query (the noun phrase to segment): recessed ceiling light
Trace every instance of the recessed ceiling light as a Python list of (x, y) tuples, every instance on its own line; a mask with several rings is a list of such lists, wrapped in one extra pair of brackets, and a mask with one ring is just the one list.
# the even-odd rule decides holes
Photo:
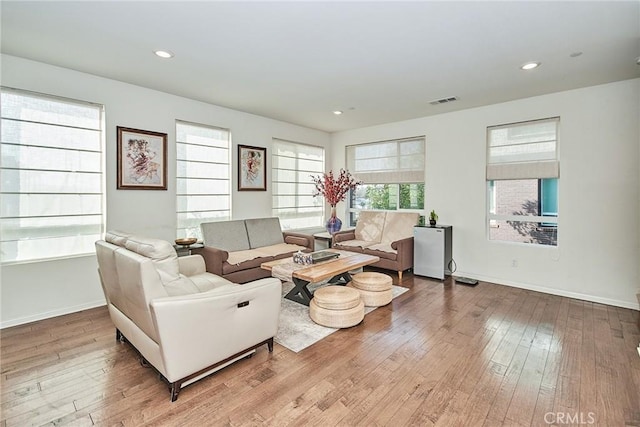
[(154, 51), (155, 55), (156, 55), (162, 58), (169, 59), (167, 58), (171, 58), (175, 55), (174, 54), (168, 51), (162, 50), (156, 50)]
[(520, 68), (523, 70), (531, 70), (536, 68), (542, 64), (539, 62), (530, 62), (523, 64)]
[(343, 114), (343, 111), (339, 110), (336, 110), (334, 111), (333, 112), (334, 115), (339, 115)]

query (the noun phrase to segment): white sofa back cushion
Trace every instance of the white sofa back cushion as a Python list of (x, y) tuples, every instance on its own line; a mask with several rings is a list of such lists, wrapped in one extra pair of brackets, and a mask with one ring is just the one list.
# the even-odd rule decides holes
[(216, 222), (202, 223), (201, 228), (205, 246), (214, 247), (229, 252), (245, 250), (250, 249), (249, 240), (247, 235), (247, 231), (244, 220), (232, 220)]
[(379, 243), (381, 241), (383, 233), (383, 228), (385, 224), (386, 212), (368, 211), (361, 211), (356, 224), (355, 235), (356, 240)]
[(275, 217), (271, 218), (265, 218), (247, 219), (245, 222), (250, 247), (254, 249), (284, 243), (284, 240), (280, 223), (279, 218)]
[(158, 338), (148, 305), (153, 299), (168, 296), (159, 279), (157, 270), (150, 259), (133, 252), (120, 250), (115, 252), (116, 267), (126, 306), (122, 312), (148, 336), (157, 343)]
[(112, 304), (122, 311), (124, 311), (126, 302), (122, 291), (116, 269), (115, 256), (115, 252), (121, 248), (109, 242), (105, 241), (97, 241), (95, 245), (98, 262), (99, 266), (101, 282), (108, 303)]
[(133, 234), (121, 231), (114, 230), (112, 231), (107, 231), (105, 237), (105, 241), (113, 244), (119, 246), (124, 247), (127, 239)]
[(175, 250), (171, 244), (164, 240), (148, 238), (136, 236), (130, 236), (125, 244), (126, 249), (141, 255), (146, 258), (150, 259), (158, 274), (167, 296), (186, 295), (199, 292), (199, 290), (192, 281), (180, 273), (179, 268), (178, 258)]
[(419, 213), (397, 212), (387, 212), (381, 240), (380, 243), (389, 243), (411, 237), (413, 236), (413, 227), (418, 224), (419, 218)]

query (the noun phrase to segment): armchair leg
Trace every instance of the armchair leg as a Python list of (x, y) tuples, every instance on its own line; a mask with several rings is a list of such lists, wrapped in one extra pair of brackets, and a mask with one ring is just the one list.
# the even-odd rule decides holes
[(179, 382), (172, 382), (174, 383), (170, 383), (170, 401), (174, 403), (177, 399), (181, 388), (181, 383)]
[(269, 352), (273, 352), (274, 344), (274, 338), (272, 337), (267, 341), (268, 349)]
[(399, 271), (398, 272), (398, 280), (401, 281), (402, 281), (402, 279), (403, 271), (401, 270)]
[(126, 341), (126, 340), (123, 334), (116, 328), (116, 341), (120, 342), (122, 343)]

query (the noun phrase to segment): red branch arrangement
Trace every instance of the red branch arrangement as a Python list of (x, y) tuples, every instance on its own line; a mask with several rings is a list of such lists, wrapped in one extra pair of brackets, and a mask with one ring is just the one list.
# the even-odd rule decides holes
[(311, 177), (315, 185), (315, 190), (314, 197), (321, 195), (325, 198), (326, 202), (335, 207), (337, 203), (343, 201), (346, 197), (349, 190), (354, 190), (357, 186), (362, 184), (362, 182), (356, 180), (348, 171), (341, 169), (339, 175), (336, 180), (332, 171), (321, 175)]

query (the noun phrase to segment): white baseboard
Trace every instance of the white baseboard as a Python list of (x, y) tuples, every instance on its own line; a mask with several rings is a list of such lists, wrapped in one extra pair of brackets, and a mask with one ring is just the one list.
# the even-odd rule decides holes
[(19, 318), (0, 322), (0, 329), (4, 329), (9, 327), (21, 325), (33, 322), (76, 312), (106, 305), (105, 299), (79, 305), (60, 309)]
[(581, 300), (619, 307), (631, 309), (640, 311), (640, 303), (636, 303), (632, 301), (626, 301), (607, 298), (592, 295), (573, 292), (552, 288), (543, 287), (521, 282), (508, 282), (494, 277), (478, 275), (470, 272), (456, 272), (456, 275), (471, 277), (478, 280), (505, 286), (509, 286), (529, 290)]

